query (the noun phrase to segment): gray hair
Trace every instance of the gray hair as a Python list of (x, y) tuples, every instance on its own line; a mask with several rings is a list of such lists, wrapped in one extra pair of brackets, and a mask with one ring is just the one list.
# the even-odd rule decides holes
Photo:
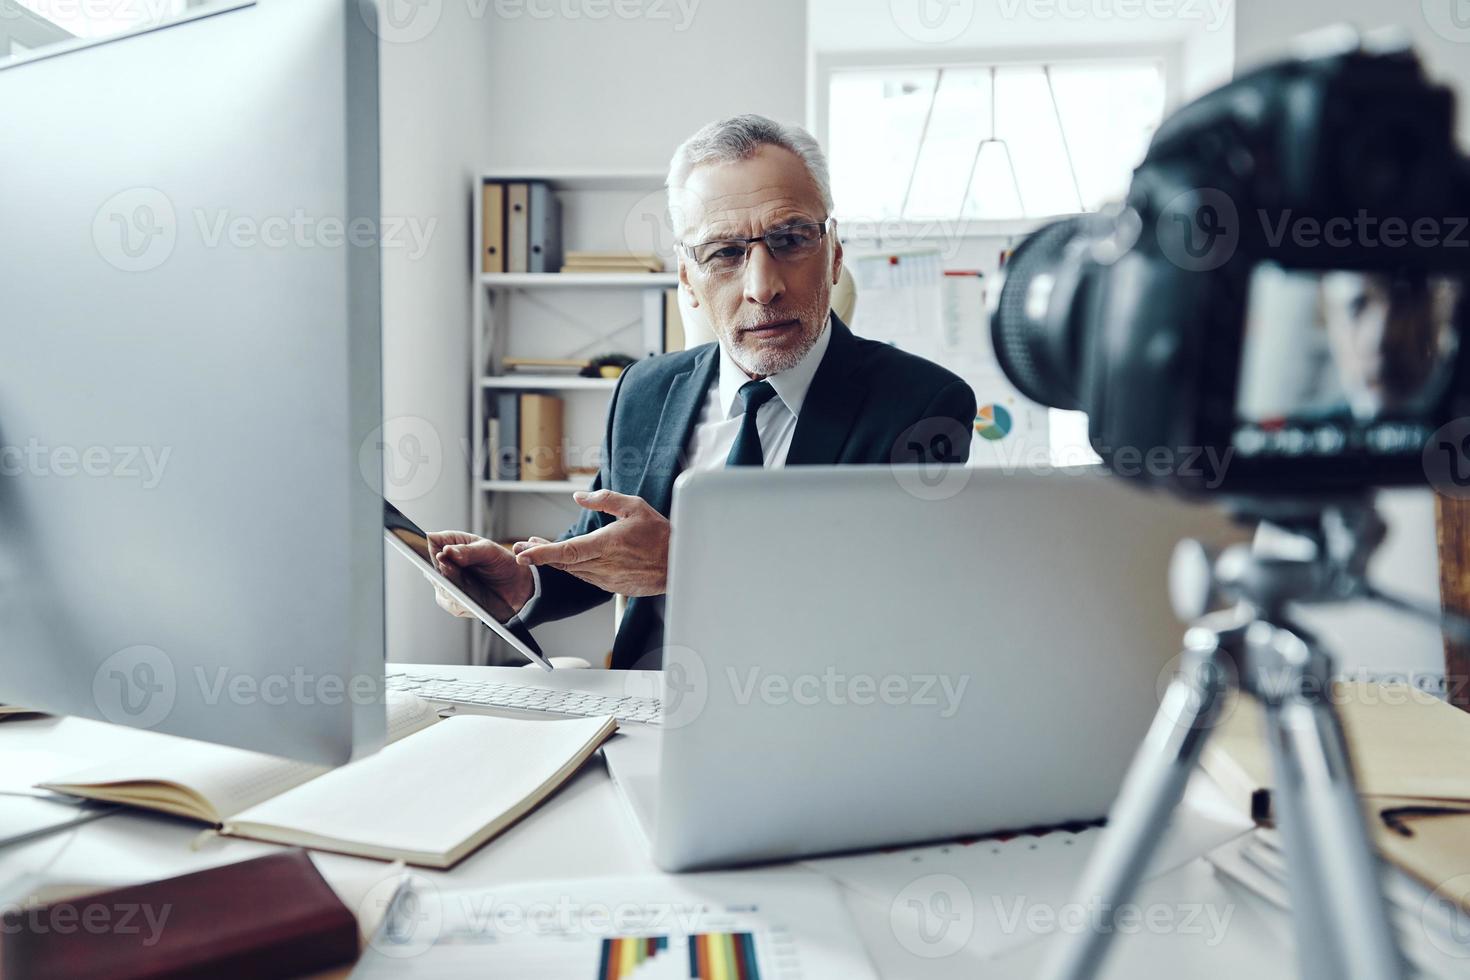
[(675, 195), (684, 185), (693, 169), (704, 164), (733, 162), (751, 158), (762, 145), (776, 146), (790, 151), (801, 159), (819, 191), (824, 208), (830, 213), (833, 207), (829, 170), (825, 154), (816, 139), (802, 127), (780, 123), (757, 114), (744, 114), (707, 124), (683, 142), (676, 150), (672, 158), (666, 184), (670, 214), (675, 220)]

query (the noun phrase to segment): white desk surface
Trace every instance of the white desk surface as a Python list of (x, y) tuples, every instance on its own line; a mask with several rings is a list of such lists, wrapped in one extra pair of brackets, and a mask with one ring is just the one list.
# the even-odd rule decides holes
[[(640, 831), (633, 826), (599, 756), (539, 809), (448, 872), (414, 870), (449, 887), (489, 887), (527, 881), (661, 873), (650, 861)], [(274, 846), (214, 837), (191, 851), (201, 831), (200, 824), (130, 811), (48, 837), (0, 849), (0, 891), (30, 873), (56, 881), (151, 880), (250, 858), (274, 850)], [(1219, 881), (1205, 862), (1199, 860), (1146, 885), (1137, 902), (1212, 903), (1232, 912), (1222, 941), (1207, 934), (1152, 934), (1146, 930), (1116, 938), (1104, 976), (1111, 978), (1282, 978), (1294, 975), (1292, 953), (1280, 939), (1280, 924), (1265, 922), (1253, 901)], [(1042, 939), (994, 959), (980, 960), (962, 954), (926, 960), (907, 951), (893, 934), (888, 907), (848, 891), (847, 902), (875, 967), (884, 978), (1028, 978), (1036, 976), (1051, 939)], [(135, 733), (78, 718), (0, 722), (0, 782), (14, 766), (45, 766), (47, 752), (80, 758), (82, 765), (128, 754)], [(396, 669), (481, 680), (520, 681), (530, 685), (621, 693), (629, 679), (621, 672), (594, 670), (539, 671), (520, 668), (400, 665)], [(316, 865), (340, 891), (361, 893), (384, 876), (387, 866), (379, 862), (316, 852)]]

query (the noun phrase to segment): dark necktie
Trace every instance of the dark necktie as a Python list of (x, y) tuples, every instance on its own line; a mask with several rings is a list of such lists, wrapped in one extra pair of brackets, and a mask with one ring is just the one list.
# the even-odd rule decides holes
[(726, 467), (745, 466), (763, 466), (764, 458), (757, 425), (757, 415), (760, 407), (776, 395), (775, 389), (766, 381), (750, 381), (738, 390), (744, 406), (744, 412), (741, 428), (727, 458)]

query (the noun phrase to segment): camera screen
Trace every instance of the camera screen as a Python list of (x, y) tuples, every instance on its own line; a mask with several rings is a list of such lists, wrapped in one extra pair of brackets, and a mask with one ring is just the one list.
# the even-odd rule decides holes
[(1236, 404), (1236, 449), (1243, 455), (1298, 456), (1335, 456), (1347, 450), (1394, 454), (1418, 448), (1453, 373), (1457, 341), (1455, 325), (1464, 285), (1456, 278), (1437, 275), (1395, 276), (1362, 272), (1289, 270), (1265, 263), (1254, 271), (1250, 285)]

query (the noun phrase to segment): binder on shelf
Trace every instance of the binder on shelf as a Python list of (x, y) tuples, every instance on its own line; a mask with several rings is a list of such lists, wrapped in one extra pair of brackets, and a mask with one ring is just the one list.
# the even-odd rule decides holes
[(492, 463), (491, 478), (499, 480), (517, 480), (520, 474), (519, 434), (520, 430), (520, 395), (513, 391), (499, 393), (496, 398), (497, 418), (497, 453)]
[(643, 293), (643, 310), (640, 357), (649, 357), (664, 353), (666, 302), (664, 291), (656, 289), (645, 289)]
[(684, 350), (686, 345), (685, 333), (678, 298), (678, 287), (664, 290), (664, 309), (663, 352), (667, 353)]
[(530, 481), (563, 481), (567, 479), (564, 457), (563, 432), (563, 402), (559, 397), (532, 393), (520, 394), (520, 479)]
[(500, 181), (485, 181), (482, 186), (482, 273), (502, 273), (506, 271), (505, 236), (505, 187)]
[(497, 479), (500, 454), (500, 420), (492, 415), (485, 422), (485, 433), (486, 461), (479, 471), (482, 479)]
[(529, 273), (553, 273), (559, 270), (562, 263), (560, 202), (549, 184), (537, 180), (529, 185)]
[(521, 181), (507, 184), (506, 205), (506, 250), (507, 256), (506, 269), (508, 273), (529, 273), (529, 214), (530, 192), (529, 184)]

